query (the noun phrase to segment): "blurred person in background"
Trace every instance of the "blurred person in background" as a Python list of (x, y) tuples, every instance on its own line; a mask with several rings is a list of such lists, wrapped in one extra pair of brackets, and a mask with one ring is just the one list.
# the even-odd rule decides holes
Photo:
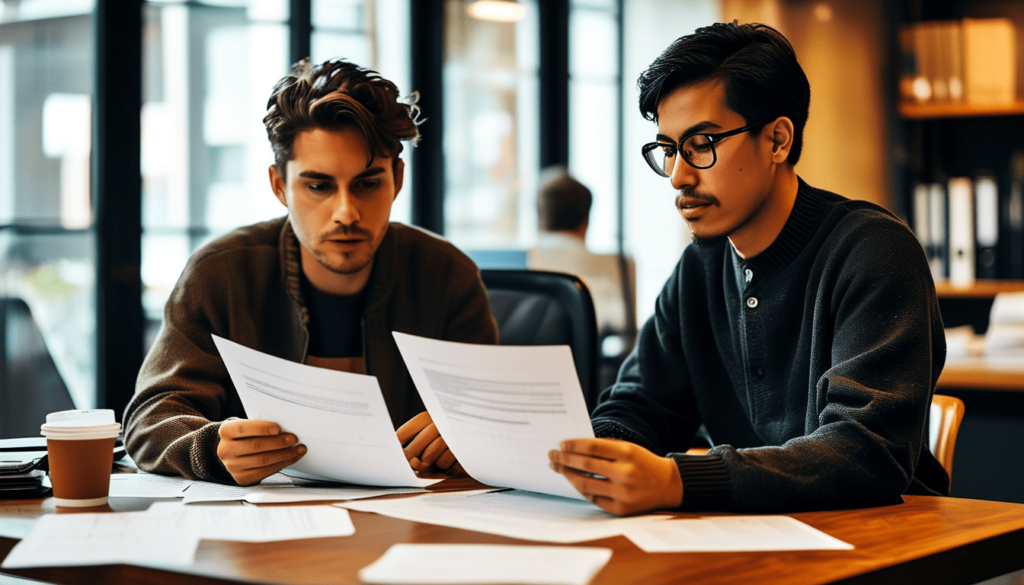
[(596, 254), (587, 249), (586, 242), (592, 199), (591, 191), (568, 173), (564, 166), (547, 167), (541, 174), (537, 202), (539, 232), (537, 246), (528, 251), (527, 264), (530, 269), (558, 271), (577, 275), (587, 285), (595, 305), (599, 336), (603, 356), (601, 378), (602, 389), (612, 383), (623, 358), (632, 346), (636, 334), (635, 309), (635, 265), (632, 259), (618, 254)]

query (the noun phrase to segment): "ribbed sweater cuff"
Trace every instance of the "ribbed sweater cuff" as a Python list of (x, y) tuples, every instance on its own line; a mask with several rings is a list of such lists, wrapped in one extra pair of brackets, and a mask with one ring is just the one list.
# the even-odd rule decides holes
[(683, 484), (683, 500), (680, 509), (713, 509), (722, 510), (728, 507), (732, 486), (728, 469), (720, 456), (712, 454), (702, 455), (671, 454), (677, 464)]
[(627, 441), (641, 446), (652, 451), (656, 451), (654, 445), (648, 440), (640, 434), (636, 432), (617, 421), (612, 419), (593, 419), (592, 424), (595, 437), (600, 438), (612, 438)]
[(224, 466), (217, 453), (220, 437), (219, 430), (222, 422), (215, 422), (207, 425), (197, 430), (194, 435), (190, 456), (190, 462), (193, 473), (199, 479), (221, 483), (238, 485)]

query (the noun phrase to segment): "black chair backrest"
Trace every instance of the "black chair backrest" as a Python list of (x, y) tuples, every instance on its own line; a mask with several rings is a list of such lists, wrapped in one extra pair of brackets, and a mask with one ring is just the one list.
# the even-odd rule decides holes
[(564, 273), (543, 271), (483, 269), (481, 275), (488, 292), (492, 311), (498, 324), (500, 345), (569, 345), (589, 411), (594, 409), (598, 393), (598, 367), (599, 361), (596, 319), (593, 302), (588, 289), (578, 277)]
[(27, 304), (22, 299), (0, 298), (0, 439), (23, 437), (37, 437), (48, 413), (75, 408), (71, 397), (35, 323)]

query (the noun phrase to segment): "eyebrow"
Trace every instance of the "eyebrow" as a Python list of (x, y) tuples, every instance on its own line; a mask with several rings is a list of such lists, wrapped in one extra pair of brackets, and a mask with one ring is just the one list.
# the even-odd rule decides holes
[[(683, 138), (710, 128), (722, 128), (721, 126), (713, 122), (705, 120), (693, 125), (684, 131), (680, 136), (679, 141)], [(668, 142), (676, 142), (676, 139), (670, 137), (662, 134), (657, 134), (656, 139)]]
[[(324, 181), (334, 181), (335, 177), (331, 175), (316, 171), (308, 170), (299, 173), (298, 177)], [(360, 173), (353, 178), (356, 179), (361, 179), (377, 175), (386, 171), (382, 166), (375, 166)]]

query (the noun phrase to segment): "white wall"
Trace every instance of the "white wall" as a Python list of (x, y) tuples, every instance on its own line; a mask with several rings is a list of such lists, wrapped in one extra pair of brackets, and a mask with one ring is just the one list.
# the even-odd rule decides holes
[(642, 325), (653, 313), (655, 299), (679, 258), (684, 246), (690, 241), (689, 232), (674, 206), (675, 193), (668, 180), (655, 174), (647, 165), (640, 154), (640, 146), (653, 140), (657, 132), (655, 124), (644, 119), (639, 111), (636, 81), (640, 74), (674, 40), (698, 28), (718, 21), (720, 17), (720, 0), (630, 0), (625, 2), (624, 27), (624, 155), (625, 244), (627, 252), (635, 257), (637, 268), (637, 320)]

